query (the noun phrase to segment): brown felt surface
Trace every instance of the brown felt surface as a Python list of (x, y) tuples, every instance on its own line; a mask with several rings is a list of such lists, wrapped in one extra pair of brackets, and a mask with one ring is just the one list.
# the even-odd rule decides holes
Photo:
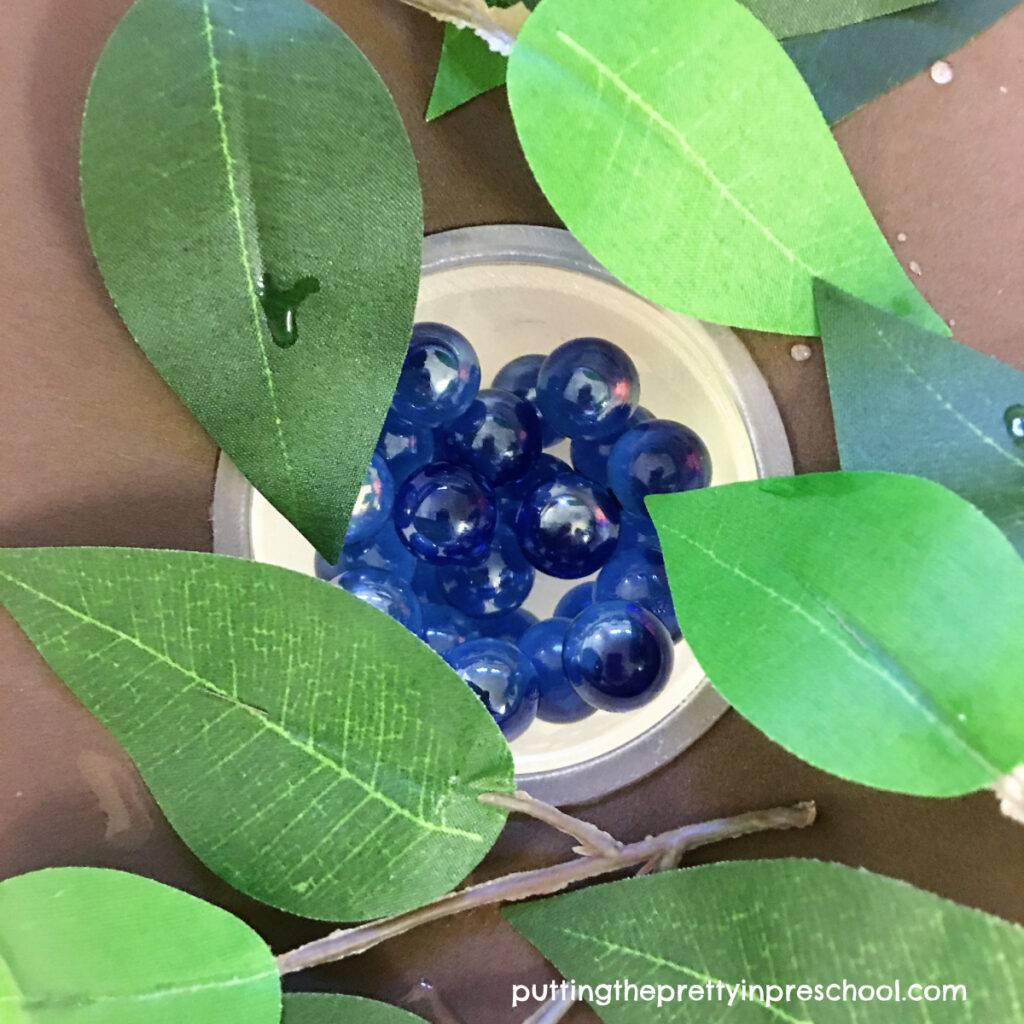
[[(116, 317), (93, 264), (79, 211), (76, 169), (79, 118), (91, 68), (128, 0), (6, 0), (0, 20), (0, 138), (0, 231), (5, 332), (0, 347), (0, 530), (7, 545), (56, 544), (142, 545), (207, 549), (215, 447), (153, 371)], [(901, 258), (921, 264), (920, 288), (965, 342), (1024, 367), (1024, 13), (1020, 8), (952, 58), (955, 81), (940, 87), (923, 75), (850, 118), (835, 133), (873, 210)], [(1017, 921), (1024, 921), (1024, 831), (1001, 819), (990, 795), (935, 802), (891, 795), (843, 783), (801, 764), (731, 712), (692, 749), (658, 774), (588, 809), (594, 820), (626, 840), (691, 820), (805, 797), (820, 802), (821, 822), (805, 833), (748, 838), (700, 857), (813, 856), (866, 866)], [(52, 864), (96, 864), (142, 872), (224, 903), (254, 921), (277, 949), (324, 930), (256, 906), (212, 878), (175, 839), (119, 747), (52, 675), (8, 617), (0, 617), (0, 878)], [(321, 6), (357, 40), (392, 88), (412, 136), (424, 188), (428, 231), (492, 222), (558, 223), (525, 168), (510, 125), (504, 92), (495, 92), (429, 126), (422, 123), (441, 31), (425, 17), (390, 0), (322, 0)], [(513, 1024), (524, 1015), (509, 1008), (511, 983), (546, 978), (551, 969), (494, 914), (484, 912), (424, 929), (342, 967), (299, 978), (297, 984), (400, 999), (421, 976), (429, 979), (466, 1024)], [(835, 468), (836, 458), (820, 351), (801, 364), (789, 358), (793, 339), (749, 333), (744, 338), (776, 393), (800, 470)], [(542, 863), (566, 853), (561, 840), (528, 823), (514, 822), (482, 869), (489, 872)], [(579, 1007), (567, 1019), (574, 1024), (596, 1020)], [(417, 1011), (446, 1024), (421, 1002)]]

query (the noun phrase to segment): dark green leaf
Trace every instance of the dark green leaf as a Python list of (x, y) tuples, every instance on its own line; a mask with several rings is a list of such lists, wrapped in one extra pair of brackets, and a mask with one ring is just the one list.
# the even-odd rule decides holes
[(916, 327), (822, 283), (816, 296), (839, 448), (843, 469), (880, 469), (934, 479), (976, 505), (1003, 530), (1019, 550), (1024, 554), (1024, 443), (1014, 438), (1007, 426), (1007, 411), (1019, 406), (1024, 417), (1024, 372), (949, 339)]
[(508, 82), (513, 115), (528, 160), (551, 204), (582, 243), (613, 273), (642, 294), (673, 309), (716, 322), (797, 334), (817, 333), (812, 280), (819, 276), (898, 314), (941, 331), (946, 328), (910, 282), (882, 236), (804, 82), (770, 32), (735, 0), (689, 0), (684, 5), (640, 0), (625, 14), (620, 0), (546, 0), (525, 23), (510, 59)]
[[(82, 141), (82, 187), (87, 226), (104, 280), (125, 322), (156, 367), (245, 475), (330, 559), (336, 557), (406, 351), (419, 280), (422, 221), (416, 166), (400, 118), (382, 81), (351, 41), (316, 9), (296, 0), (137, 0), (106, 45), (90, 88)], [(285, 323), (293, 306), (297, 340)]]
[(936, 60), (948, 54), (988, 27), (1018, 4), (1021, 0), (940, 0), (927, 6), (823, 33), (786, 40), (785, 47), (807, 82), (827, 120), (834, 124), (859, 107), (927, 68)]
[[(954, 1024), (970, 1020), (1005, 1024), (1020, 1020), (1024, 997), (1024, 928), (960, 906), (901, 882), (844, 866), (803, 860), (722, 863), (610, 883), (504, 910), (505, 916), (569, 979), (591, 986), (608, 985), (590, 1000), (607, 1024), (650, 1024), (651, 1020), (735, 1021), (746, 1024)], [(654, 986), (667, 1001), (657, 1010), (655, 1001), (601, 1001), (617, 980)], [(889, 1002), (843, 998), (843, 980), (855, 986), (889, 986)], [(914, 1001), (913, 985), (963, 986), (943, 1001)], [(902, 1001), (896, 1006), (892, 987), (898, 979)]]
[(276, 567), (225, 557), (179, 552), (92, 548), (0, 550), (0, 598), (54, 669), (124, 745), (170, 821), (198, 856), (230, 883), (264, 902), (313, 918), (353, 920), (405, 910), (445, 893), (482, 859), (502, 826), (505, 813), (477, 802), (480, 792), (512, 789), (512, 761), (507, 746), (481, 702), (429, 648), (389, 617), (330, 584)]
[(221, 909), (152, 880), (116, 871), (87, 868), (50, 868), (0, 882), (0, 1019), (6, 1024), (216, 1024), (278, 1024), (281, 1012), (280, 976), (269, 948), (245, 923)]
[(428, 121), (450, 111), (481, 94), (504, 83), (507, 64), (506, 58), (499, 53), (491, 51), (487, 44), (470, 29), (459, 29), (451, 24), (446, 24), (440, 59), (426, 115)]
[(282, 1024), (423, 1024), (422, 1018), (387, 1004), (355, 996), (323, 994), (287, 994), (284, 998), (284, 1012)]
[(872, 19), (895, 12), (935, 3), (935, 0), (810, 0), (802, 0), (741, 0), (772, 32), (779, 39), (827, 30)]
[(673, 598), (683, 632), (710, 679), (743, 716), (798, 756), (830, 772), (872, 786), (934, 796), (960, 794), (988, 785), (1020, 763), (1024, 720), (1020, 691), (1024, 653), (1024, 565), (1004, 536), (971, 505), (931, 481), (895, 474), (850, 472), (748, 482), (647, 499), (664, 551)]

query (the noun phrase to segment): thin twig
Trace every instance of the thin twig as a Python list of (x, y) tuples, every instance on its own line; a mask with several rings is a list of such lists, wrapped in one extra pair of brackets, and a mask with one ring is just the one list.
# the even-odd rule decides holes
[(593, 824), (574, 817), (549, 804), (534, 798), (524, 791), (518, 791), (513, 795), (490, 792), (479, 796), (480, 802), (518, 812), (534, 818), (576, 839), (579, 845), (573, 850), (582, 856), (616, 856), (623, 846), (608, 833)]
[(614, 855), (594, 857), (583, 856), (571, 861), (543, 868), (515, 873), (448, 894), (425, 906), (387, 918), (340, 930), (277, 957), (278, 970), (284, 975), (325, 963), (337, 961), (366, 951), (386, 940), (405, 933), (420, 925), (478, 907), (556, 893), (575, 883), (630, 868), (675, 850), (688, 850), (727, 839), (761, 831), (807, 827), (815, 818), (814, 803), (800, 803), (791, 807), (752, 812), (683, 827), (621, 847)]

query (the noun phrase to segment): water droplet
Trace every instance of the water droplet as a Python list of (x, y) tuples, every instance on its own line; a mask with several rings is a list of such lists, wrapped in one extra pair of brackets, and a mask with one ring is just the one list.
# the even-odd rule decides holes
[(801, 362), (805, 361), (811, 358), (813, 354), (811, 347), (804, 343), (793, 344), (790, 350), (791, 357), (794, 361)]
[(311, 275), (302, 277), (289, 287), (281, 287), (276, 284), (271, 274), (265, 273), (258, 282), (257, 291), (273, 341), (281, 348), (291, 347), (298, 340), (298, 329), (296, 314), (299, 306), (308, 296), (320, 291), (320, 281)]
[(1011, 439), (1016, 445), (1024, 446), (1024, 404), (1016, 404), (1009, 407), (1004, 414), (1004, 420), (1007, 431)]

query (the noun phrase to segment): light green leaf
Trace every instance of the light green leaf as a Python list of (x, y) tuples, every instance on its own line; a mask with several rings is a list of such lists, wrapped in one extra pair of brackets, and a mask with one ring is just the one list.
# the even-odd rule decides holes
[(524, 25), (510, 59), (508, 84), (513, 116), (529, 163), (555, 210), (593, 255), (629, 286), (672, 309), (720, 323), (797, 334), (817, 334), (812, 281), (818, 276), (897, 314), (938, 330), (946, 328), (906, 277), (874, 221), (805, 83), (771, 33), (735, 0), (689, 0), (683, 5), (644, 0), (631, 4), (626, 18), (620, 0), (545, 0)]
[(245, 923), (221, 909), (155, 881), (117, 871), (88, 868), (50, 868), (0, 882), (0, 1020), (5, 1024), (219, 1024), (238, 1021), (247, 1024), (278, 1024), (281, 1012), (280, 977), (269, 947)]
[(287, 994), (284, 998), (283, 1024), (423, 1024), (422, 1018), (390, 1005), (356, 996), (321, 994)]
[(470, 29), (460, 29), (449, 23), (445, 27), (442, 49), (433, 89), (426, 114), (426, 120), (430, 121), (450, 111), (483, 93), (504, 83), (507, 63), (506, 58), (490, 50), (486, 43)]
[[(422, 221), (416, 166), (402, 123), (385, 86), (354, 44), (324, 16), (298, 0), (138, 0), (119, 25), (103, 52), (90, 88), (82, 140), (82, 192), (89, 235), (107, 286), (128, 327), (153, 363), (242, 472), (331, 561), (336, 557), (406, 351), (419, 281)], [(283, 323), (293, 305), (297, 340)]]
[[(1024, 1012), (1024, 929), (978, 911), (967, 909), (902, 882), (843, 866), (799, 859), (723, 863), (623, 880), (503, 910), (506, 917), (568, 978), (584, 985), (609, 985), (619, 980), (654, 986), (665, 1000), (658, 1011), (655, 999), (601, 1002), (601, 989), (589, 1000), (608, 1024), (649, 1024), (653, 1020), (734, 1021), (743, 1024), (957, 1024), (967, 1021), (1018, 1022)], [(856, 986), (888, 987), (888, 1000), (843, 999), (843, 981)], [(945, 1001), (924, 1001), (914, 986), (949, 985)], [(901, 1001), (896, 1005), (892, 985), (899, 980)]]
[(798, 756), (827, 771), (871, 786), (933, 796), (961, 794), (988, 785), (1020, 763), (1024, 729), (1024, 705), (1019, 698), (1024, 652), (1024, 564), (1002, 534), (971, 505), (933, 482), (895, 474), (846, 472), (754, 481), (647, 499), (665, 557), (673, 599), (683, 633), (712, 682), (743, 716)]
[(935, 480), (975, 504), (1005, 532), (1020, 552), (1024, 554), (1024, 442), (1015, 440), (1008, 427), (1008, 411), (1019, 407), (1024, 418), (1024, 373), (982, 353), (896, 318), (825, 284), (820, 284), (817, 299), (839, 450), (843, 468), (853, 470), (874, 469), (913, 474)]
[(935, 0), (742, 0), (743, 4), (780, 39), (819, 32), (865, 21), (907, 9), (935, 4)]
[(203, 862), (240, 890), (282, 909), (317, 919), (353, 920), (395, 913), (445, 894), (488, 852), (504, 821), (504, 812), (478, 803), (480, 792), (512, 790), (512, 761), (507, 746), (483, 705), (435, 653), (388, 616), (323, 581), (260, 563), (196, 553), (94, 548), (0, 550), (0, 598), (57, 673), (124, 745), (172, 825)]

